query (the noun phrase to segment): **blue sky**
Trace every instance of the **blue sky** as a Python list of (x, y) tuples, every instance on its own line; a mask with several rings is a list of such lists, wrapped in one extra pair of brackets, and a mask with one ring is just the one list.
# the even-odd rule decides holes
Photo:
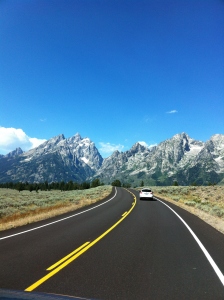
[(135, 142), (144, 141), (148, 146), (159, 143), (178, 133), (185, 132), (195, 139), (205, 141), (209, 139), (213, 134), (224, 133), (224, 0), (151, 0), (145, 1), (99, 0), (1, 0), (0, 6), (0, 154), (5, 154), (19, 146), (25, 151), (43, 141), (62, 133), (68, 138), (79, 132), (82, 137), (89, 137), (96, 145), (103, 157), (109, 156), (116, 149), (126, 152)]

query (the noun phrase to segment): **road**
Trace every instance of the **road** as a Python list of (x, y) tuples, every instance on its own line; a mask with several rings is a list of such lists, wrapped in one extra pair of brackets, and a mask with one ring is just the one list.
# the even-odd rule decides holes
[[(0, 233), (0, 287), (4, 289), (24, 290), (77, 296), (95, 299), (208, 299), (224, 299), (224, 235), (219, 232), (195, 216), (178, 207), (158, 198), (153, 201), (139, 200), (137, 192), (130, 189), (116, 188), (116, 196), (111, 195), (105, 200), (90, 207), (46, 221), (43, 221)], [(44, 224), (56, 222), (47, 226)], [(211, 256), (206, 257), (207, 251)], [(38, 226), (45, 226), (34, 230)], [(199, 240), (195, 240), (194, 233)], [(21, 231), (27, 231), (20, 235)], [(202, 243), (202, 248), (198, 245)], [(59, 261), (58, 265), (53, 265)], [(185, 220), (186, 224), (181, 219)]]

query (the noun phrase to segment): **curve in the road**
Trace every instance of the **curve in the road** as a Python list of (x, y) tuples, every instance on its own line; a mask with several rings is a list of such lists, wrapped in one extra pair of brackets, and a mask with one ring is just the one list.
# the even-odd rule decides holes
[[(53, 276), (72, 262), (93, 246), (109, 233), (123, 221), (131, 212), (134, 208), (136, 204), (137, 200), (135, 195), (130, 191), (126, 189), (133, 196), (134, 200), (130, 209), (122, 215), (122, 216), (118, 221), (102, 234), (94, 240), (92, 242), (88, 242), (81, 246), (70, 254), (69, 254), (64, 258), (63, 258), (52, 266), (47, 269), (48, 270), (52, 270), (52, 271), (24, 290), (29, 292), (32, 291), (44, 282), (46, 281)], [(53, 271), (52, 269), (54, 265), (56, 267)]]
[(9, 238), (26, 233), (32, 231), (54, 224), (65, 220), (79, 215), (94, 209), (99, 207), (109, 202), (115, 198), (117, 194), (117, 190), (115, 186), (115, 195), (106, 201), (102, 203), (90, 208), (80, 212), (72, 215), (55, 221), (39, 226), (36, 227), (28, 230), (23, 231), (10, 235), (0, 238), (0, 240), (6, 239)]

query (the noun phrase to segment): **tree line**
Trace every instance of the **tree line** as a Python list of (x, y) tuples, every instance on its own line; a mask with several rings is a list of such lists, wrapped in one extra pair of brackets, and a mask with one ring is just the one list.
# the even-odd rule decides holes
[(120, 180), (117, 179), (115, 180), (110, 184), (113, 186), (121, 187), (130, 188), (131, 186), (132, 185), (128, 183), (124, 183), (122, 184)]
[[(72, 180), (68, 182), (63, 181), (59, 182), (54, 182), (48, 183), (48, 181), (38, 183), (20, 182), (12, 182), (0, 183), (0, 188), (5, 188), (14, 189), (19, 191), (27, 190), (31, 192), (34, 191), (38, 192), (39, 190), (43, 191), (58, 190), (64, 191), (75, 190), (82, 190), (104, 185), (104, 183), (100, 181), (100, 179), (96, 178), (98, 179), (95, 179), (91, 182), (84, 182), (80, 183), (74, 182)], [(126, 183), (122, 184), (120, 180), (115, 180), (110, 184), (113, 186), (130, 188), (132, 184)]]
[(82, 190), (96, 187), (102, 185), (104, 185), (104, 183), (100, 182), (100, 179), (95, 179), (91, 182), (87, 182), (79, 183), (71, 181), (67, 182), (62, 181), (60, 182), (54, 182), (48, 183), (48, 181), (38, 183), (20, 182), (12, 182), (0, 183), (0, 188), (5, 188), (14, 189), (19, 191), (27, 190), (31, 192), (34, 191), (38, 192), (39, 190), (43, 191), (58, 190), (64, 191), (75, 190)]
[[(54, 182), (48, 183), (48, 181), (43, 182), (39, 183), (19, 182), (12, 182), (0, 183), (0, 188), (5, 188), (14, 189), (19, 191), (27, 190), (31, 192), (34, 191), (38, 192), (39, 190), (43, 191), (58, 190), (64, 191), (75, 190), (82, 190), (104, 185), (104, 183), (100, 181), (100, 179), (96, 178), (98, 179), (95, 179), (91, 182), (84, 182), (80, 183), (74, 182), (72, 180), (68, 182), (63, 181), (59, 182)], [(131, 184), (127, 183), (122, 183), (120, 180), (116, 179), (110, 184), (113, 186), (129, 188), (131, 187)], [(217, 184), (218, 183), (212, 182), (208, 182), (207, 185), (209, 186), (213, 186)], [(174, 181), (172, 185), (174, 186), (178, 186), (179, 185), (178, 181)], [(140, 187), (144, 187), (144, 181), (141, 181), (139, 185)], [(190, 185), (192, 186), (196, 186), (198, 185), (195, 181)]]

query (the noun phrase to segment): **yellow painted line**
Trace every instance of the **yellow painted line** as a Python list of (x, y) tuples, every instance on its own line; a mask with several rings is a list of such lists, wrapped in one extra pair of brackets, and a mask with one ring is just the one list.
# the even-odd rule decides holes
[(122, 217), (126, 215), (127, 213), (127, 211), (123, 213), (122, 216)]
[(59, 265), (72, 256), (76, 253), (78, 252), (83, 248), (91, 242), (87, 242), (85, 243), (81, 246), (66, 256), (54, 264), (48, 268), (46, 269), (49, 271), (50, 271)]
[[(93, 241), (89, 243), (77, 253), (56, 268), (45, 276), (24, 290), (27, 291), (32, 291), (40, 285), (46, 281), (57, 273), (64, 268), (73, 261), (80, 256), (104, 237), (110, 232), (117, 226), (130, 214), (133, 209), (135, 205), (132, 205), (132, 206), (126, 214), (112, 226), (106, 231), (101, 235)], [(136, 205), (136, 199), (135, 195), (131, 192), (127, 190), (127, 191), (133, 195), (135, 203)]]

